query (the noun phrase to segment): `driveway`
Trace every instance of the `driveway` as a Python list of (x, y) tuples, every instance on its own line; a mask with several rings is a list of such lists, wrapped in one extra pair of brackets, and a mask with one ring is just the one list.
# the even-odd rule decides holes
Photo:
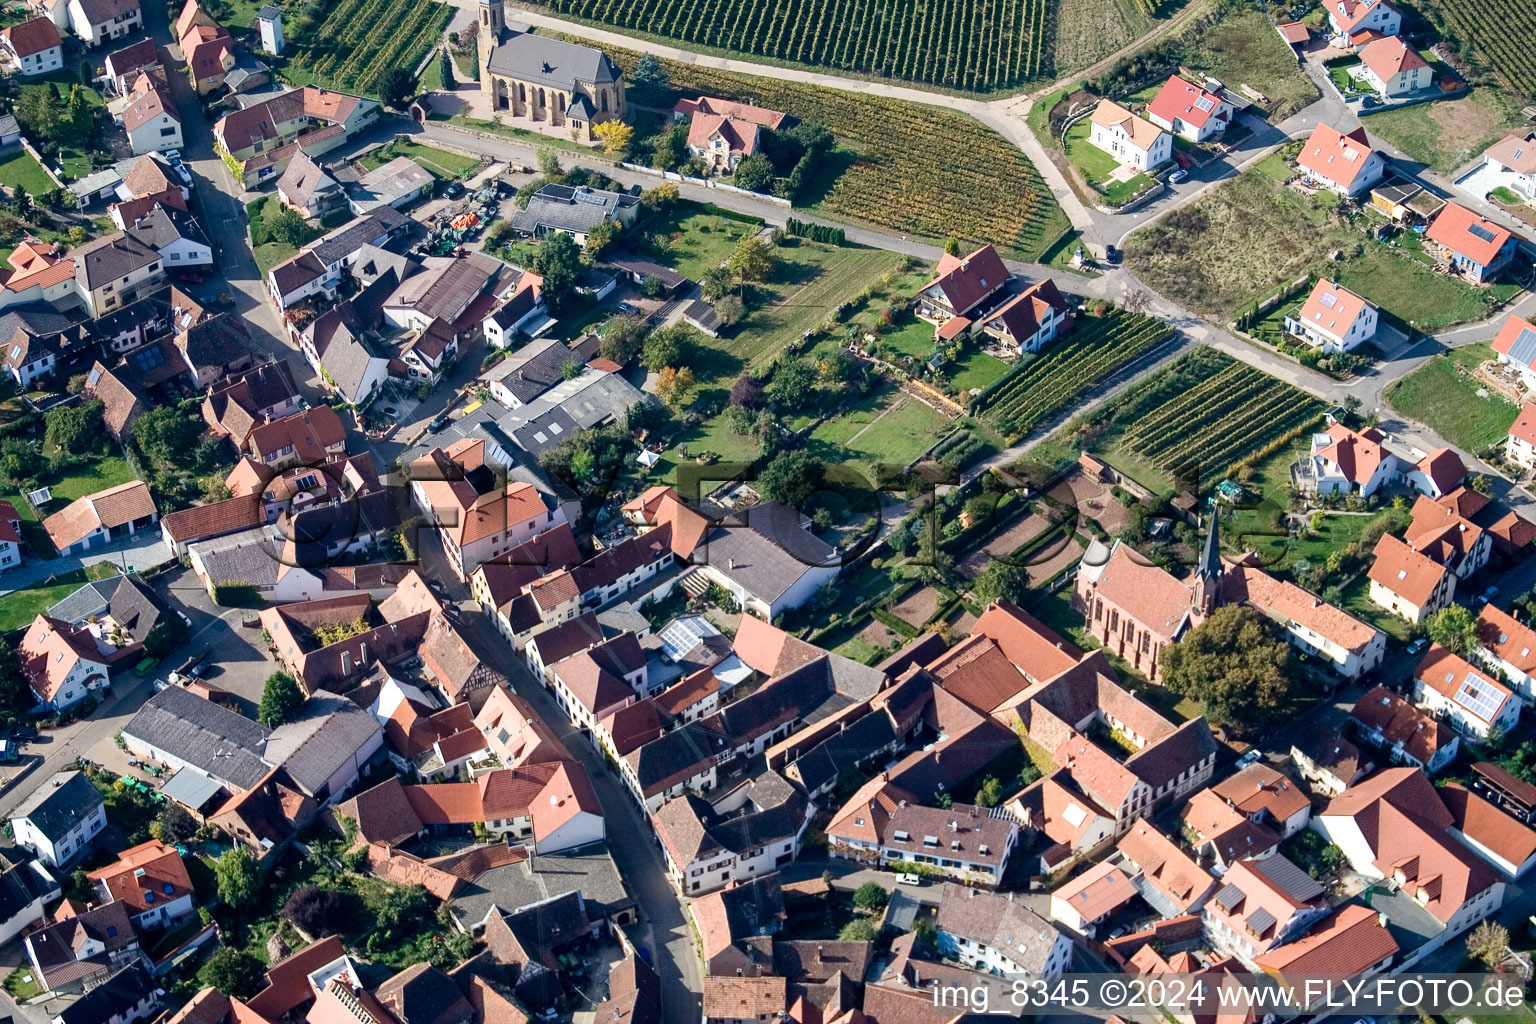
[(130, 567), (140, 572), (172, 560), (173, 556), (157, 526), (106, 546), (86, 551), (80, 555), (44, 560), (26, 559), (22, 565), (0, 576), (0, 596), (46, 582), (49, 578), (103, 562), (115, 563), (124, 572)]

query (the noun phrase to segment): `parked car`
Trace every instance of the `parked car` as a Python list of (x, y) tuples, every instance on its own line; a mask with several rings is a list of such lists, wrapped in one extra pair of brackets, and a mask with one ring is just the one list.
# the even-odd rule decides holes
[(1168, 178), (1169, 182), (1175, 184), (1182, 182), (1188, 178), (1188, 172), (1182, 167), (1173, 171)]
[(922, 876), (914, 873), (899, 873), (897, 876), (897, 881), (902, 884), (917, 886), (921, 886), (923, 882)]
[(1428, 639), (1423, 637), (1419, 637), (1409, 644), (1407, 651), (1410, 654), (1416, 654), (1423, 650), (1428, 645)]
[(1105, 262), (1112, 265), (1120, 264), (1121, 254), (1117, 246), (1110, 244), (1106, 244), (1105, 249)]
[(1259, 761), (1263, 757), (1262, 752), (1257, 748), (1253, 748), (1240, 757), (1236, 763), (1236, 768), (1240, 770)]
[(1482, 595), (1485, 600), (1492, 600), (1499, 592), (1499, 587), (1496, 585), (1491, 585), (1486, 588)]
[(429, 424), (429, 431), (434, 432), (442, 431), (451, 421), (450, 413), (444, 412), (435, 417)]

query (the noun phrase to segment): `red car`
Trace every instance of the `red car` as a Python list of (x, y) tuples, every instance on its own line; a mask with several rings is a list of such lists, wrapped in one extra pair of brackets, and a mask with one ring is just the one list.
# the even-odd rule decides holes
[(184, 270), (179, 272), (178, 277), (182, 282), (192, 284), (200, 284), (204, 283), (205, 279), (204, 275), (198, 272), (189, 270)]

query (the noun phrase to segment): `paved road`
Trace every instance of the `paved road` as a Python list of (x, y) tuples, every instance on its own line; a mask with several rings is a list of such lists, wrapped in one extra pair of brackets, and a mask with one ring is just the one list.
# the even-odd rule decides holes
[(424, 570), (443, 583), (454, 600), (462, 602), (465, 612), (458, 621), (509, 680), (515, 692), (527, 699), (572, 753), (584, 763), (602, 804), (609, 851), (631, 896), (636, 899), (642, 914), (643, 943), (650, 952), (662, 982), (663, 1015), (668, 1024), (697, 1024), (703, 1009), (698, 995), (702, 990), (701, 964), (693, 944), (692, 931), (678, 897), (665, 874), (665, 868), (647, 820), (643, 818), (618, 776), (608, 769), (603, 756), (572, 727), (548, 690), (536, 679), (470, 599), (467, 587), (457, 582), (434, 537), (423, 541), (421, 554)]

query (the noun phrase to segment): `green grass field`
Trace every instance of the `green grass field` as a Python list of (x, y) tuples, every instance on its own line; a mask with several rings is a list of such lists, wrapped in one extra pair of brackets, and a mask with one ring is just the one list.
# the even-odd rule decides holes
[(1502, 442), (1519, 411), (1518, 406), (1496, 395), (1478, 396), (1476, 383), (1458, 372), (1458, 368), (1469, 370), (1494, 355), (1486, 343), (1455, 348), (1435, 357), (1417, 370), (1388, 386), (1382, 395), (1394, 410), (1431, 428), (1453, 445), (1473, 453)]
[(1338, 283), (1375, 303), (1400, 320), (1425, 330), (1482, 319), (1488, 314), (1492, 300), (1487, 291), (1470, 287), (1459, 280), (1433, 272), (1419, 263), (1405, 259), (1380, 245), (1367, 245), (1361, 256), (1347, 260), (1335, 273)]
[(40, 164), (27, 151), (18, 149), (16, 153), (0, 160), (0, 183), (12, 189), (19, 186), (25, 189), (29, 194), (36, 196), (55, 187), (52, 180)]
[(1106, 201), (1112, 204), (1125, 202), (1149, 183), (1152, 177), (1142, 172), (1124, 180), (1112, 180), (1112, 176), (1120, 169), (1120, 164), (1112, 155), (1093, 145), (1089, 140), (1091, 125), (1087, 118), (1076, 123), (1067, 131), (1064, 142), (1066, 155), (1083, 173), (1090, 183), (1101, 191)]
[(372, 170), (394, 158), (403, 156), (412, 159), (437, 178), (453, 180), (466, 177), (480, 165), (481, 161), (477, 158), (465, 156), (434, 147), (411, 142), (394, 141), (376, 150), (359, 160), (365, 169)]
[(1188, 66), (1210, 74), (1236, 91), (1238, 84), (1246, 84), (1267, 97), (1259, 105), (1269, 112), (1273, 121), (1284, 119), (1314, 101), (1319, 91), (1298, 67), (1293, 51), (1282, 41), (1261, 9), (1237, 6), (1203, 34), (1190, 40), (1183, 61)]
[(967, 348), (961, 357), (944, 369), (954, 387), (963, 394), (972, 389), (984, 388), (1002, 376), (1009, 369), (1009, 365), (996, 357), (974, 348)]
[(861, 398), (846, 412), (819, 425), (810, 435), (810, 450), (826, 463), (854, 466), (875, 484), (874, 463), (905, 464), (915, 459), (936, 442), (950, 426), (950, 419), (895, 387), (880, 388)]
[(1379, 113), (1364, 119), (1368, 130), (1400, 148), (1413, 160), (1426, 164), (1433, 170), (1448, 173), (1478, 154), (1511, 130), (1523, 124), (1519, 105), (1494, 87), (1478, 87), (1460, 98), (1422, 103)]
[(640, 248), (643, 255), (673, 268), (691, 280), (697, 281), (705, 271), (723, 263), (742, 237), (762, 227), (761, 219), (745, 218), (697, 202), (679, 201), (661, 218), (650, 218), (642, 226), (643, 235)]
[(82, 570), (78, 569), (54, 577), (55, 582), (17, 590), (0, 597), (0, 634), (27, 626), (34, 618), (90, 580), (98, 580), (118, 575), (118, 568), (110, 562), (101, 562)]

